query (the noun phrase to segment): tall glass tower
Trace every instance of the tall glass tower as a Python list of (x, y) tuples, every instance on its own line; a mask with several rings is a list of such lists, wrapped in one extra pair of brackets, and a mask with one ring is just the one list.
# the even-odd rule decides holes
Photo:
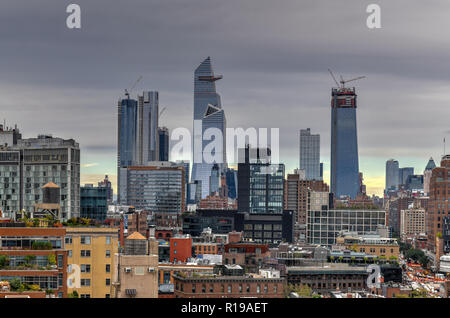
[(358, 150), (357, 136), (356, 109), (357, 108), (355, 88), (347, 88), (343, 86), (341, 87), (332, 89), (331, 112), (331, 190), (337, 198), (344, 196), (356, 197), (359, 191), (359, 173)]
[[(192, 181), (201, 180), (202, 188), (201, 197), (204, 198), (211, 193), (209, 188), (211, 172), (214, 163), (218, 164), (220, 173), (226, 168), (226, 140), (225, 136), (226, 124), (225, 114), (222, 108), (220, 95), (216, 93), (216, 87), (215, 82), (223, 77), (221, 76), (215, 76), (211, 64), (210, 57), (207, 57), (196, 69), (194, 75), (194, 121), (199, 120), (202, 125), (201, 130), (197, 131), (194, 128), (194, 139), (193, 148), (194, 156), (192, 172)], [(213, 141), (203, 139), (204, 133), (208, 128), (214, 128), (218, 129), (222, 132), (223, 140), (221, 149), (214, 149), (216, 157), (221, 158), (216, 162), (208, 163), (203, 155), (206, 146)], [(196, 162), (196, 158), (201, 158), (200, 162)], [(196, 143), (195, 140), (201, 140), (201, 143)]]
[(300, 155), (299, 168), (305, 171), (306, 180), (322, 180), (320, 158), (320, 134), (311, 134), (310, 128), (300, 130)]

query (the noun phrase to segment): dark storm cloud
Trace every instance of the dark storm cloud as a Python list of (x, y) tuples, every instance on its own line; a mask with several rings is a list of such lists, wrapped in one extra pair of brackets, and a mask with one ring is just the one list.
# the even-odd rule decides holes
[[(133, 92), (149, 89), (160, 90), (161, 105), (168, 107), (160, 122), (170, 128), (192, 126), (193, 70), (209, 54), (216, 72), (225, 76), (217, 85), (223, 100), (228, 125), (234, 127), (281, 127), (281, 158), (287, 158), (295, 168), (298, 154), (298, 129), (308, 127), (322, 135), (322, 154), (326, 162), (329, 152), (330, 88), (333, 83), (327, 71), (329, 67), (346, 77), (366, 75), (367, 79), (355, 83), (359, 93), (358, 126), (360, 157), (379, 158), (378, 170), (389, 157), (409, 157), (427, 160), (429, 156), (440, 154), (442, 137), (449, 131), (448, 125), (450, 94), (450, 43), (448, 39), (450, 3), (443, 1), (371, 1), (227, 0), (130, 0), (126, 1), (76, 0), (82, 10), (82, 30), (70, 30), (65, 27), (67, 1), (43, 1), (3, 0), (0, 5), (0, 70), (1, 116), (18, 123), (25, 136), (46, 132), (77, 139), (87, 154), (96, 152), (111, 153), (111, 161), (115, 161), (116, 141), (116, 107), (119, 96), (141, 74), (145, 77)], [(366, 6), (370, 3), (379, 3), (382, 9), (382, 30), (370, 30), (364, 25), (367, 17)]]

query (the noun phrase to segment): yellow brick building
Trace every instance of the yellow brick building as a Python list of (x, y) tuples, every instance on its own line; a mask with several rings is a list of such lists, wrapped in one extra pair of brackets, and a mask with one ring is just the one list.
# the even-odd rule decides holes
[[(68, 278), (72, 280), (72, 289), (68, 283), (68, 294), (76, 290), (81, 298), (110, 298), (112, 294), (112, 284), (113, 272), (115, 267), (114, 260), (114, 256), (118, 251), (118, 229), (114, 228), (82, 227), (66, 227), (65, 247), (68, 251), (68, 263), (69, 269)], [(76, 282), (77, 272), (79, 272), (79, 283)]]

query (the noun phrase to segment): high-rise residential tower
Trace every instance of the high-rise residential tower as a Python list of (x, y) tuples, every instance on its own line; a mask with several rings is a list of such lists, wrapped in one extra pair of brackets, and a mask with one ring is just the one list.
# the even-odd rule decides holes
[(118, 170), (117, 175), (117, 183), (118, 188), (117, 195), (117, 199), (118, 203), (124, 202), (124, 180), (124, 174), (126, 171), (126, 167), (135, 165), (136, 161), (136, 147), (138, 127), (137, 128), (138, 104), (136, 100), (130, 98), (129, 94), (127, 94), (126, 98), (118, 100), (118, 142), (117, 165)]
[(158, 126), (159, 104), (159, 94), (155, 91), (144, 91), (142, 96), (138, 96), (138, 100), (131, 99), (128, 92), (124, 98), (119, 100), (118, 107), (118, 173), (117, 177), (118, 187), (118, 203), (126, 204), (125, 181), (126, 183), (126, 168), (132, 166), (139, 166), (146, 165), (148, 162), (159, 161), (159, 139)]
[(159, 122), (158, 118), (159, 114), (159, 94), (155, 91), (144, 91), (142, 96), (138, 96), (138, 127), (136, 148), (137, 162), (140, 165), (145, 165), (150, 161), (159, 161), (159, 139), (158, 126)]
[(306, 180), (321, 180), (322, 178), (321, 174), (320, 155), (320, 134), (311, 134), (310, 128), (300, 130), (300, 157), (299, 166), (300, 170), (305, 170)]
[(357, 135), (356, 112), (357, 104), (355, 88), (350, 88), (342, 86), (338, 88), (332, 88), (331, 113), (331, 173), (330, 177), (331, 185), (331, 192), (333, 192), (336, 198), (343, 196), (349, 196), (354, 199), (359, 191), (359, 172), (358, 149)]
[[(192, 181), (199, 180), (202, 185), (202, 199), (210, 194), (209, 186), (211, 173), (214, 163), (218, 164), (220, 172), (223, 172), (226, 167), (226, 141), (225, 137), (226, 123), (225, 115), (221, 105), (221, 99), (219, 94), (217, 94), (215, 82), (223, 77), (221, 76), (215, 76), (211, 64), (210, 57), (207, 57), (196, 69), (194, 75), (194, 127), (193, 158)], [(219, 149), (215, 148), (213, 154), (215, 158), (220, 158), (212, 162), (206, 162), (204, 154), (210, 150), (206, 146), (213, 141), (203, 139), (205, 131), (210, 128), (221, 131), (223, 137)], [(200, 129), (196, 129), (200, 123), (201, 125)]]

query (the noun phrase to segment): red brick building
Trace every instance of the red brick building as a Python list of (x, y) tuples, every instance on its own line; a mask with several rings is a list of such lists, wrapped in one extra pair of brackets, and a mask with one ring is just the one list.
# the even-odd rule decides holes
[(21, 283), (28, 287), (34, 286), (42, 291), (46, 291), (58, 298), (62, 298), (67, 296), (67, 252), (64, 247), (64, 238), (67, 231), (63, 228), (39, 228), (17, 227), (0, 227), (0, 255), (6, 255), (8, 259), (7, 263), (0, 267), (0, 281), (10, 281), (16, 278), (20, 279)]
[(428, 249), (431, 251), (436, 251), (436, 237), (439, 233), (443, 234), (444, 217), (449, 215), (450, 207), (449, 208), (450, 203), (448, 200), (450, 196), (450, 155), (446, 155), (442, 159), (439, 167), (435, 167), (432, 171), (430, 186), (428, 208), (426, 212), (427, 218), (426, 222), (427, 226), (428, 244)]
[(260, 276), (256, 277), (248, 276), (222, 276), (216, 277), (212, 276), (196, 277), (191, 276), (185, 277), (178, 275), (174, 275), (174, 290), (175, 298), (246, 298), (250, 297), (257, 298), (284, 298), (284, 279), (280, 278), (264, 278)]
[(170, 262), (174, 263), (181, 262), (186, 262), (188, 258), (192, 258), (192, 238), (187, 236), (181, 236), (179, 237), (174, 237), (170, 238)]
[(241, 266), (251, 270), (255, 270), (263, 264), (264, 259), (270, 257), (269, 246), (264, 244), (248, 243), (233, 243), (224, 245), (223, 264), (241, 265)]

